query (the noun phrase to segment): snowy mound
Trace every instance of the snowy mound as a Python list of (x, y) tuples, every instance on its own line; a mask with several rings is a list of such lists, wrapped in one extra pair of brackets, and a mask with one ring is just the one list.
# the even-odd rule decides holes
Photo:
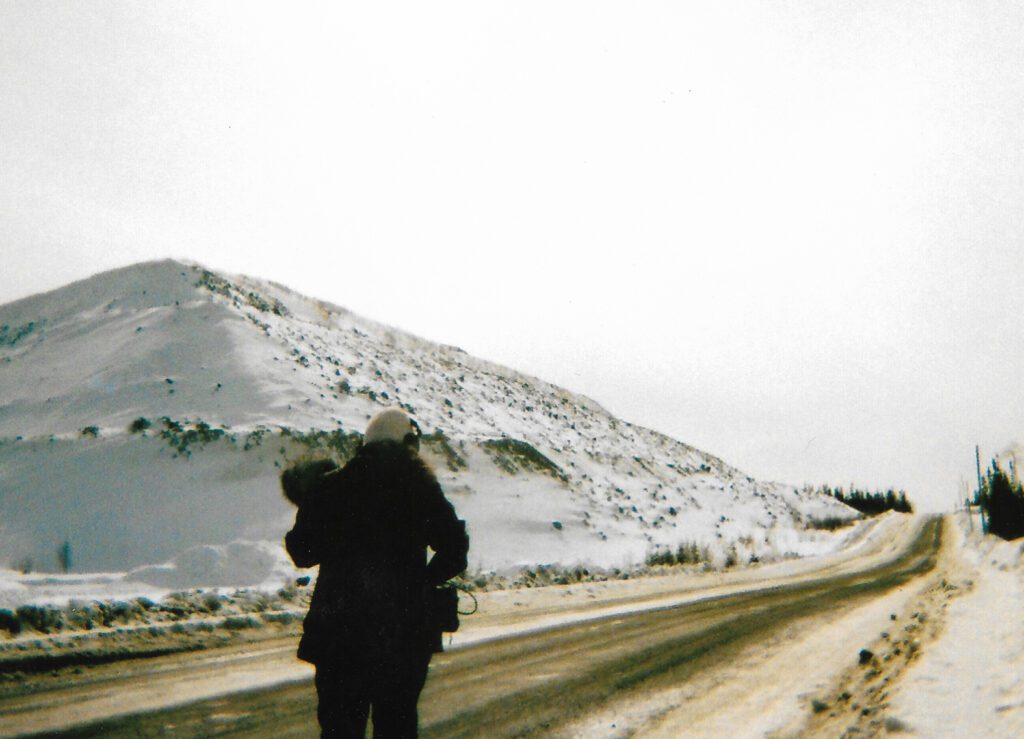
[[(641, 562), (654, 552), (694, 546), (716, 562), (800, 556), (832, 547), (837, 536), (807, 527), (815, 519), (852, 518), (855, 512), (828, 496), (755, 480), (706, 452), (614, 417), (595, 402), (559, 387), (370, 321), (268, 282), (216, 274), (197, 266), (168, 261), (126, 267), (0, 308), (0, 564), (52, 571), (65, 541), (70, 548), (73, 571), (128, 571), (142, 583), (247, 584), (269, 575), (295, 511), (281, 496), (278, 478), (283, 467), (312, 454), (344, 459), (357, 445), (368, 418), (386, 406), (401, 405), (425, 431), (424, 453), (471, 532), (470, 567), (485, 570), (536, 564), (623, 566)], [(269, 548), (231, 550), (234, 541), (265, 542)]]

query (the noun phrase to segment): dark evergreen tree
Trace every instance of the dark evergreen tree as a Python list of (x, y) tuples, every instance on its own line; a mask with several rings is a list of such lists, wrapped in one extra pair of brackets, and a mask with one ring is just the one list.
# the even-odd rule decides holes
[(1008, 540), (1024, 536), (1024, 493), (1019, 482), (1015, 482), (993, 462), (992, 467), (988, 473), (984, 493), (980, 502), (987, 514), (988, 522), (987, 531)]
[(67, 573), (70, 571), (72, 564), (71, 544), (66, 539), (58, 551), (58, 561), (62, 572)]
[(819, 491), (834, 497), (839, 501), (869, 516), (878, 515), (888, 510), (909, 513), (913, 512), (913, 507), (907, 497), (905, 491), (898, 492), (891, 488), (885, 492), (877, 492), (873, 493), (853, 488), (847, 493), (841, 488), (833, 489), (824, 484)]

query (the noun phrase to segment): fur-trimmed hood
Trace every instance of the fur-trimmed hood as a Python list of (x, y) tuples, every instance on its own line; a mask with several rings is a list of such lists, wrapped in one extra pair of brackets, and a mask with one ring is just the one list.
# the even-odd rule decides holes
[(326, 478), (340, 469), (336, 463), (331, 460), (317, 460), (297, 464), (285, 470), (281, 475), (281, 483), (284, 496), (293, 504), (301, 507), (310, 496), (322, 488)]
[[(353, 458), (342, 469), (332, 459), (300, 462), (286, 469), (280, 476), (284, 496), (296, 506), (302, 507), (322, 491), (331, 490), (341, 483), (341, 477), (359, 476), (368, 474), (376, 476), (385, 472), (392, 479), (398, 479), (400, 483), (392, 493), (422, 484), (437, 485), (433, 471), (415, 450), (402, 443), (391, 441), (377, 441), (360, 447)], [(382, 495), (387, 491), (387, 485), (379, 489)]]

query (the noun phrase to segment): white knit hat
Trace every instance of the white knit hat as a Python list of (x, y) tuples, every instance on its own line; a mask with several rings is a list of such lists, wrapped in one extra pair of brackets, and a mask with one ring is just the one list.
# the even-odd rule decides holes
[(419, 427), (409, 416), (405, 411), (399, 408), (389, 408), (378, 413), (370, 420), (364, 435), (363, 444), (369, 444), (384, 441), (407, 443), (407, 436), (411, 435), (418, 441), (420, 434)]

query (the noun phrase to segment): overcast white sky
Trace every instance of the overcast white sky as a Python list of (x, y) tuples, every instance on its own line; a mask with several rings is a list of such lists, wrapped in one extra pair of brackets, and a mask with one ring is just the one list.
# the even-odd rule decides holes
[(928, 2), (606, 2), (313, 3), (51, 2), (3, 0), (0, 4), (0, 303), (51, 288), (105, 269), (170, 255), (265, 278), (592, 396), (617, 414), (717, 454), (755, 476), (795, 483), (904, 487), (925, 508), (951, 507), (964, 479), (973, 480), (974, 444), (988, 457), (1024, 435), (1022, 254), (1024, 223), (1024, 5), (980, 0)]

